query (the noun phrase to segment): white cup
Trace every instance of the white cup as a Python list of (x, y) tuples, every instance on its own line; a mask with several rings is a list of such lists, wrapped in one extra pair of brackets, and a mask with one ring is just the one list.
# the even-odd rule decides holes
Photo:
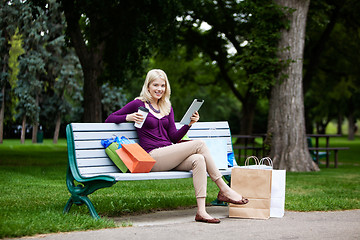
[(138, 109), (138, 113), (142, 115), (144, 119), (141, 123), (135, 123), (134, 126), (138, 128), (141, 128), (142, 127), (149, 112), (149, 110), (147, 108), (143, 107), (140, 106)]

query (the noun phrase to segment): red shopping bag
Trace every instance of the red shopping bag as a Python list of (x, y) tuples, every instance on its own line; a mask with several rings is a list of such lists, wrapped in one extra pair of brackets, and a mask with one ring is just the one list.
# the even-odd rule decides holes
[(122, 148), (116, 150), (117, 153), (123, 162), (132, 174), (133, 173), (149, 173), (152, 168), (156, 161), (156, 160), (151, 157), (139, 144), (135, 143), (131, 144), (121, 144)]

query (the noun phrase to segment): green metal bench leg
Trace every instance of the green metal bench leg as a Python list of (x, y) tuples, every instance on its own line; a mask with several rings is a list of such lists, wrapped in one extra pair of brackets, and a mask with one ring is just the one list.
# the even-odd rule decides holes
[(81, 196), (80, 198), (82, 202), (84, 202), (88, 208), (92, 217), (96, 219), (100, 219), (100, 217), (97, 213), (94, 206), (88, 197), (84, 196)]
[(99, 219), (100, 217), (97, 213), (94, 206), (88, 197), (84, 196), (76, 196), (75, 198), (78, 200), (74, 201), (73, 197), (70, 197), (65, 207), (64, 208), (63, 212), (64, 214), (69, 212), (73, 204), (80, 205), (84, 204), (87, 206), (92, 217), (96, 219)]
[(70, 197), (64, 208), (63, 212), (64, 214), (69, 212), (74, 202), (73, 201), (71, 197)]

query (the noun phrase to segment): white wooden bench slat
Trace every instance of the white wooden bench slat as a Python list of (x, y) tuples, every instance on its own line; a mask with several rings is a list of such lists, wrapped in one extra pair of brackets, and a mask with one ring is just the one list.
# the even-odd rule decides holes
[(227, 129), (219, 129), (208, 131), (210, 130), (194, 130), (190, 129), (188, 132), (187, 136), (191, 138), (204, 137), (209, 137), (207, 138), (216, 137), (228, 137), (231, 135), (229, 130)]
[[(102, 149), (104, 148), (102, 144), (101, 146), (101, 140), (83, 140), (79, 141), (75, 141), (75, 148), (76, 150), (85, 149)], [(129, 140), (133, 140), (138, 143), (140, 141), (137, 139), (131, 139)]]
[(72, 123), (72, 128), (74, 132), (83, 131), (87, 132), (88, 131), (121, 131), (134, 130), (134, 124), (132, 123), (123, 123), (119, 124), (111, 123), (103, 124), (105, 123)]
[(113, 165), (113, 163), (107, 156), (104, 158), (86, 158), (78, 160), (77, 163), (78, 167), (86, 167), (103, 166), (109, 166)]
[[(209, 122), (198, 122), (192, 125), (191, 129), (195, 130), (198, 129), (210, 129), (208, 128), (215, 129), (229, 129), (229, 127), (228, 122), (224, 121), (220, 121), (218, 122), (211, 122), (211, 124), (209, 127)], [(183, 126), (182, 124), (178, 123), (176, 123), (176, 127), (179, 128)]]
[[(150, 180), (171, 179), (188, 178), (192, 177), (192, 173), (191, 172), (179, 171), (170, 171), (172, 172), (166, 171), (168, 172), (160, 172), (140, 173), (108, 173), (105, 175), (114, 177), (116, 181), (126, 181), (145, 180)], [(87, 177), (92, 177), (99, 176), (99, 174), (85, 174), (82, 176)]]
[[(96, 149), (101, 149), (105, 148), (101, 145), (101, 140), (77, 140), (79, 141), (75, 141), (75, 149), (77, 150)], [(228, 148), (228, 152), (231, 152), (232, 150), (232, 146), (231, 139), (228, 137), (219, 137), (227, 140)], [(192, 139), (204, 140), (209, 139), (211, 138), (194, 138)], [(131, 139), (138, 143), (140, 141), (137, 139)]]
[(120, 173), (118, 168), (114, 165), (112, 165), (110, 166), (92, 167), (83, 168), (79, 167), (80, 174), (84, 176), (84, 174), (93, 174), (104, 175), (106, 173)]
[[(114, 177), (117, 181), (128, 181), (143, 180), (174, 179), (184, 178), (188, 178), (192, 177), (192, 172), (178, 171), (167, 171), (165, 172), (161, 172), (139, 173), (107, 173), (106, 175)], [(83, 174), (84, 177), (90, 177), (101, 176), (101, 174), (86, 173), (88, 174)], [(220, 172), (224, 175), (230, 175), (231, 173), (231, 169), (227, 169), (229, 170), (220, 170)]]
[(103, 149), (99, 149), (83, 150), (77, 150), (76, 153), (76, 157), (79, 161), (82, 158), (103, 158), (107, 157), (107, 155), (104, 148)]
[(125, 136), (131, 139), (132, 138), (137, 138), (137, 134), (136, 131), (132, 131), (116, 132), (117, 131), (109, 132), (102, 132), (98, 131), (100, 132), (78, 132), (74, 133), (74, 139), (75, 141), (80, 140), (96, 140), (107, 139), (111, 138), (115, 136), (122, 137), (120, 136)]
[[(134, 128), (133, 123), (123, 123), (119, 124), (111, 123), (103, 124), (105, 123), (72, 123), (72, 126), (73, 132), (84, 131), (119, 131), (134, 130)], [(217, 122), (212, 122), (210, 128), (213, 129), (228, 129), (229, 127), (228, 122), (224, 121), (221, 121)], [(190, 128), (193, 129), (209, 129), (209, 125), (208, 122), (197, 122)], [(176, 122), (176, 127), (178, 128), (182, 126), (181, 124), (177, 123)]]

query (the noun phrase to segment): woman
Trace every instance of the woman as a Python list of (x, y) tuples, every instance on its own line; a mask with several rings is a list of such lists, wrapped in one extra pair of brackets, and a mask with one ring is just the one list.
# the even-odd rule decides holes
[(245, 204), (249, 201), (244, 198), (228, 186), (224, 181), (212, 158), (208, 149), (203, 141), (197, 140), (178, 143), (183, 137), (194, 123), (198, 121), (200, 117), (197, 111), (192, 115), (190, 124), (182, 126), (179, 130), (175, 129), (174, 114), (170, 101), (170, 85), (165, 72), (159, 69), (154, 69), (149, 71), (146, 77), (140, 96), (109, 116), (105, 122), (110, 123), (114, 123), (131, 122), (140, 123), (144, 120), (141, 114), (137, 113), (139, 106), (149, 108), (149, 113), (142, 127), (137, 129), (140, 144), (156, 161), (151, 171), (166, 171), (173, 170), (186, 171), (193, 170), (193, 181), (198, 208), (195, 219), (196, 221), (210, 223), (219, 223), (221, 220), (211, 217), (206, 211), (205, 203), (207, 182), (207, 173), (220, 189), (218, 196), (218, 200), (236, 204)]

